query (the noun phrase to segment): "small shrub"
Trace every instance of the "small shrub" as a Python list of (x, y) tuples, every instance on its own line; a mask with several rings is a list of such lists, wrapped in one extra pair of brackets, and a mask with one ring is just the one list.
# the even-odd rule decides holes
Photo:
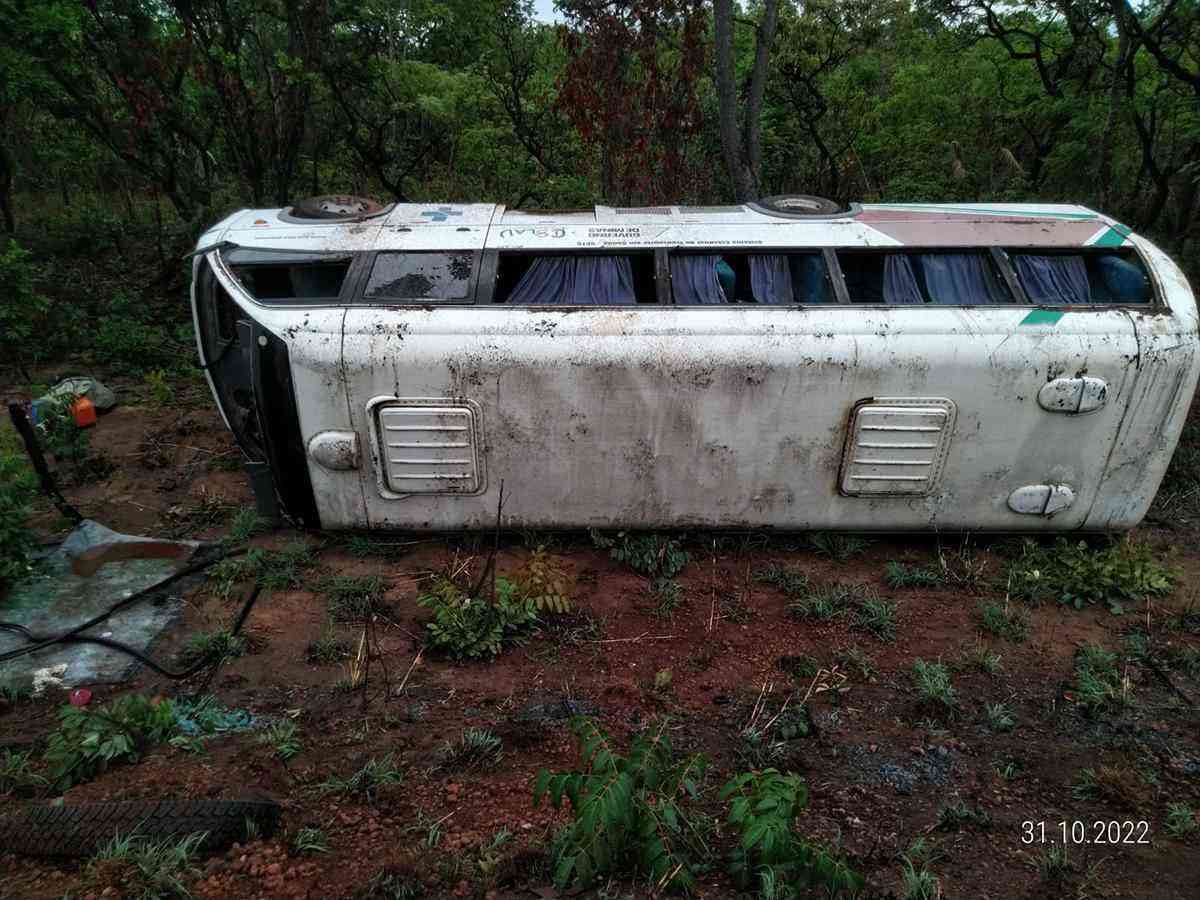
[(1194, 812), (1187, 804), (1180, 802), (1173, 802), (1168, 805), (1168, 809), (1165, 826), (1169, 834), (1176, 838), (1181, 839), (1197, 832), (1200, 828)]
[(312, 855), (329, 853), (331, 849), (327, 835), (323, 830), (317, 827), (308, 826), (298, 829), (292, 840), (292, 849), (298, 855)]
[(0, 751), (0, 798), (11, 795), (26, 796), (38, 788), (46, 784), (46, 780), (35, 772), (31, 761), (32, 751), (20, 752), (7, 749)]
[(271, 747), (273, 755), (285, 763), (299, 754), (303, 751), (303, 744), (300, 739), (298, 726), (292, 721), (286, 720), (271, 724), (258, 738), (259, 743)]
[(945, 665), (939, 662), (929, 663), (917, 658), (913, 666), (912, 675), (920, 700), (924, 703), (937, 706), (949, 711), (957, 707), (957, 694), (952, 686), (950, 672)]
[(107, 883), (107, 887), (118, 888), (121, 896), (138, 900), (161, 900), (165, 898), (191, 898), (184, 882), (199, 874), (192, 864), (198, 848), (206, 837), (206, 833), (195, 833), (182, 838), (156, 841), (135, 834), (117, 835), (91, 858), (84, 872), (85, 881), (92, 884)]
[(816, 532), (806, 536), (806, 542), (810, 549), (819, 555), (828, 557), (838, 562), (845, 562), (852, 558), (865, 552), (870, 545), (871, 541), (856, 535), (833, 532)]
[(905, 564), (895, 561), (890, 561), (886, 564), (884, 580), (889, 587), (896, 589), (907, 588), (933, 588), (942, 586), (944, 582), (942, 573), (934, 569)]
[(1131, 685), (1128, 679), (1121, 676), (1117, 668), (1117, 655), (1096, 644), (1085, 644), (1076, 652), (1075, 667), (1075, 681), (1073, 699), (1083, 712), (1090, 715), (1117, 710), (1131, 703)]
[(1170, 594), (1178, 577), (1176, 571), (1159, 563), (1148, 546), (1127, 538), (1102, 549), (1091, 549), (1085, 541), (1074, 542), (1060, 537), (1051, 548), (1042, 548), (1032, 541), (1025, 541), (1022, 555), (1011, 563), (1008, 570), (1008, 589), (1012, 597), (1031, 603), (1051, 601), (1079, 608), (1092, 603), (1105, 603), (1113, 613), (1120, 614), (1128, 603), (1138, 603), (1150, 596)]
[(572, 607), (571, 592), (567, 575), (561, 563), (547, 553), (544, 545), (538, 545), (528, 560), (512, 579), (516, 585), (521, 599), (531, 601), (539, 612), (562, 614), (569, 612)]
[(729, 870), (735, 882), (743, 889), (758, 887), (761, 896), (780, 898), (809, 897), (808, 888), (820, 888), (825, 897), (854, 896), (864, 887), (863, 877), (824, 848), (801, 837), (794, 828), (798, 814), (807, 804), (807, 790), (801, 776), (769, 769), (745, 773), (731, 779), (721, 791), (720, 798), (731, 801), (727, 822), (741, 837), (731, 856)]
[(879, 597), (871, 591), (860, 599), (854, 614), (854, 627), (868, 632), (880, 640), (889, 642), (895, 640), (897, 627), (896, 604), (892, 601)]
[(498, 765), (503, 758), (503, 743), (500, 737), (490, 730), (481, 728), (466, 728), (457, 741), (445, 743), (440, 754), (440, 767), (447, 769), (468, 769)]
[(543, 770), (538, 773), (533, 798), (536, 807), (545, 797), (556, 810), (569, 803), (573, 815), (553, 847), (553, 880), (561, 888), (571, 885), (587, 886), (610, 877), (637, 876), (646, 878), (661, 888), (691, 889), (695, 884), (694, 864), (686, 844), (691, 821), (682, 798), (696, 799), (707, 762), (701, 754), (676, 760), (664, 727), (634, 737), (627, 756), (616, 753), (607, 734), (593, 721), (581, 717), (571, 724), (579, 743), (581, 770), (556, 773)]
[(381, 599), (386, 586), (380, 576), (353, 576), (335, 575), (324, 579), (316, 587), (326, 597), (327, 611), (331, 620), (338, 623), (365, 623), (381, 608)]
[(979, 609), (982, 626), (987, 631), (998, 637), (1017, 643), (1025, 641), (1029, 630), (1029, 616), (1024, 610), (995, 602), (988, 602), (980, 605)]
[(375, 802), (382, 789), (386, 789), (403, 783), (403, 773), (397, 768), (394, 753), (389, 753), (379, 758), (372, 757), (357, 771), (347, 777), (332, 776), (318, 786), (318, 793), (360, 798), (369, 803)]
[(518, 640), (539, 622), (533, 601), (518, 599), (516, 585), (502, 577), (496, 579), (496, 594), (494, 602), (468, 597), (464, 591), (447, 578), (438, 579), (427, 592), (418, 598), (418, 604), (433, 611), (434, 619), (426, 625), (431, 647), (456, 659), (476, 659), (484, 657), (494, 657), (500, 653), (505, 643)]
[(985, 712), (988, 728), (994, 732), (1000, 733), (1012, 731), (1016, 724), (1016, 720), (1008, 706), (1002, 702), (985, 705)]
[(591, 534), (594, 546), (600, 549), (608, 549), (612, 558), (627, 565), (636, 572), (652, 580), (673, 578), (681, 572), (689, 561), (689, 556), (677, 538), (654, 533), (633, 533), (622, 531), (612, 538), (593, 530)]
[(107, 704), (91, 708), (64, 705), (60, 711), (60, 723), (58, 729), (50, 735), (43, 761), (50, 766), (50, 779), (60, 790), (88, 780), (117, 763), (136, 763), (146, 751), (167, 740), (176, 733), (177, 727), (172, 703), (166, 699), (156, 703), (142, 695), (131, 694), (121, 697)]
[(205, 660), (214, 662), (243, 656), (249, 648), (248, 638), (240, 634), (235, 635), (227, 629), (222, 628), (211, 631), (197, 633), (191, 637), (180, 652), (180, 659), (184, 664), (189, 665)]

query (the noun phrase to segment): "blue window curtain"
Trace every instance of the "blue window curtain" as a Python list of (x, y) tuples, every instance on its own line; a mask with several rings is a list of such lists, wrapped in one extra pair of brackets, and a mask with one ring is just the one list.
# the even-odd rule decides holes
[(626, 256), (537, 257), (508, 296), (507, 303), (523, 305), (631, 305), (636, 303), (631, 262)]
[(1015, 254), (1014, 259), (1019, 277), (1026, 292), (1034, 303), (1047, 304), (1087, 303), (1091, 299), (1086, 265), (1082, 256), (1069, 254), (1051, 255)]
[(924, 274), (927, 291), (933, 304), (950, 305), (979, 305), (1011, 302), (1011, 297), (997, 281), (994, 272), (980, 253), (930, 253), (920, 255), (919, 260)]
[(1150, 289), (1148, 279), (1140, 267), (1114, 254), (1104, 254), (1096, 260), (1101, 282), (1107, 294), (1106, 300), (1119, 303), (1132, 302), (1140, 303), (1150, 301)]
[(884, 303), (891, 305), (907, 305), (922, 304), (924, 301), (910, 261), (906, 255), (891, 253), (886, 256), (884, 267), (883, 289)]
[(763, 255), (754, 254), (749, 256), (752, 295), (756, 302), (764, 304), (790, 304), (795, 302), (792, 279), (787, 256), (779, 254)]
[(722, 261), (720, 255), (672, 255), (670, 259), (670, 267), (674, 296), (677, 304), (685, 305), (706, 304), (724, 304), (729, 302), (720, 284), (717, 273), (717, 264)]

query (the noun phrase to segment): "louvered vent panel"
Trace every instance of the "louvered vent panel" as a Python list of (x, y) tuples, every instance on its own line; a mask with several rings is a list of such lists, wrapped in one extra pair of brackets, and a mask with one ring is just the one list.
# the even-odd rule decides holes
[(849, 495), (922, 495), (930, 493), (939, 481), (955, 422), (955, 406), (950, 400), (915, 398), (878, 398), (857, 407), (850, 425), (841, 476), (841, 491)]
[(615, 208), (614, 212), (618, 215), (632, 216), (651, 215), (671, 215), (672, 211), (670, 207), (640, 207), (638, 208)]
[(377, 407), (378, 449), (383, 477), (383, 487), (395, 494), (430, 493), (472, 493), (480, 489), (480, 475), (475, 441), (476, 432), (474, 412), (470, 407), (438, 406), (383, 406)]

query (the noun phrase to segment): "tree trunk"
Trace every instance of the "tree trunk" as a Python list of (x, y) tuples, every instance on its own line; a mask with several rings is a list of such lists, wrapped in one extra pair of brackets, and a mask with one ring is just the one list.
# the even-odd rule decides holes
[(1100, 184), (1102, 210), (1109, 207), (1112, 193), (1114, 140), (1116, 128), (1120, 118), (1124, 97), (1125, 70), (1130, 48), (1128, 29), (1125, 23), (1125, 0), (1111, 0), (1112, 11), (1118, 34), (1116, 57), (1113, 68), (1108, 111), (1101, 139), (1098, 177)]
[(719, 117), (719, 131), (723, 155), (737, 202), (745, 202), (759, 198), (759, 176), (761, 165), (761, 113), (768, 71), (770, 53), (778, 20), (778, 0), (764, 0), (762, 19), (756, 30), (755, 58), (747, 91), (747, 101), (739, 128), (738, 99), (733, 44), (733, 0), (714, 0), (714, 49)]

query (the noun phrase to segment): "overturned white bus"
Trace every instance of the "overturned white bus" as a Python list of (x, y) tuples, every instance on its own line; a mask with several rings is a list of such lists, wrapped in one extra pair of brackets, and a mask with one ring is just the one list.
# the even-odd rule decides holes
[(313, 527), (435, 530), (488, 527), (504, 482), (503, 524), (530, 527), (681, 527), (878, 530), (1119, 530), (1141, 520), (1170, 461), (1197, 379), (1197, 309), (1185, 276), (1165, 254), (1126, 227), (1084, 207), (1050, 204), (862, 205), (839, 211), (826, 201), (789, 196), (746, 205), (523, 212), (488, 204), (376, 205), (346, 197), (234, 214), (209, 230), (197, 244), (192, 295), (200, 356), (222, 414), (249, 458), (259, 496)]

